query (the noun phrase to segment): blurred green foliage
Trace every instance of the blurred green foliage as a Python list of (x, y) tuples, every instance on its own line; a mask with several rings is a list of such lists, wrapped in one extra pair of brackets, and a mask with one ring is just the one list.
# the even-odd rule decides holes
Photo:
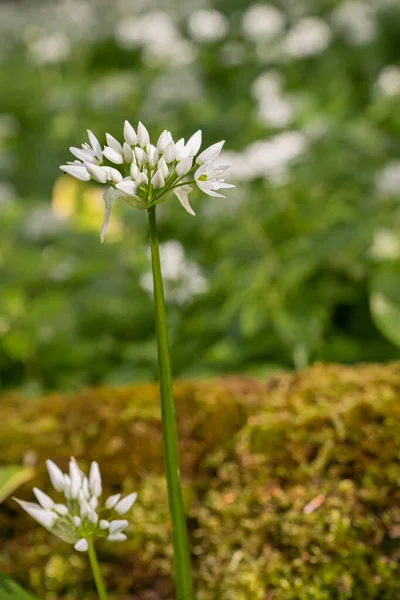
[(49, 3), (28, 1), (0, 3), (0, 270), (0, 381), (3, 387), (22, 387), (36, 393), (43, 389), (73, 389), (92, 383), (120, 383), (157, 377), (151, 297), (145, 287), (148, 269), (146, 215), (125, 207), (115, 207), (114, 232), (102, 247), (98, 239), (102, 203), (96, 188), (72, 186), (57, 168), (69, 158), (68, 146), (81, 144), (89, 127), (101, 138), (106, 130), (120, 138), (124, 119), (143, 120), (155, 137), (166, 127), (178, 137), (202, 128), (206, 144), (226, 138), (227, 159), (232, 165), (229, 177), (238, 186), (225, 201), (197, 195), (192, 202), (198, 216), (191, 218), (172, 197), (160, 210), (160, 238), (179, 242), (163, 250), (173, 272), (167, 283), (174, 375), (187, 376), (239, 371), (262, 376), (279, 367), (302, 367), (317, 359), (347, 362), (370, 360), (384, 361), (399, 356), (400, 302), (396, 288), (400, 271), (400, 110), (399, 5), (393, 0), (348, 1), (326, 0), (274, 1), (273, 6), (245, 1), (186, 2), (57, 0)]
[[(398, 424), (400, 416), (400, 362), (386, 366), (372, 365), (349, 367), (317, 365), (300, 373), (276, 376), (265, 383), (242, 377), (196, 383), (179, 383), (175, 387), (182, 473), (198, 600), (397, 600), (399, 596), (400, 477)], [(28, 402), (20, 393), (11, 395), (0, 404), (0, 453), (7, 465), (20, 462), (27, 453), (38, 461), (35, 479), (18, 490), (18, 497), (30, 501), (34, 484), (56, 498), (43, 465), (49, 455), (64, 469), (72, 453), (85, 469), (91, 460), (98, 460), (102, 470), (105, 497), (123, 488), (124, 494), (136, 489), (139, 498), (133, 509), (128, 541), (122, 544), (98, 543), (98, 552), (112, 600), (166, 600), (173, 597), (172, 560), (157, 383), (129, 387), (88, 389), (77, 394), (56, 394)], [(0, 568), (42, 600), (96, 598), (87, 558), (34, 522), (13, 500), (6, 501), (0, 513)]]

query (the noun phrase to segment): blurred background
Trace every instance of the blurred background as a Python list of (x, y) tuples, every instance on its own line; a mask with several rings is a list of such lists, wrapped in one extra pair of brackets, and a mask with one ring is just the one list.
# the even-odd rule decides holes
[(155, 138), (167, 127), (176, 139), (202, 128), (205, 146), (226, 138), (224, 161), (233, 165), (226, 178), (238, 186), (224, 199), (210, 198), (193, 191), (194, 218), (172, 197), (158, 210), (175, 377), (207, 377), (221, 373), (243, 373), (264, 377), (278, 369), (301, 368), (316, 361), (386, 361), (400, 358), (400, 52), (399, 48), (400, 12), (398, 0), (279, 0), (269, 3), (240, 0), (100, 0), (0, 1), (0, 384), (2, 389), (17, 388), (33, 394), (52, 389), (74, 390), (89, 384), (118, 384), (156, 379), (157, 372), (146, 214), (122, 204), (115, 206), (106, 243), (101, 246), (98, 235), (103, 213), (102, 190), (60, 174), (59, 165), (70, 159), (68, 148), (85, 142), (88, 127), (104, 142), (105, 131), (122, 138), (123, 119), (143, 121)]

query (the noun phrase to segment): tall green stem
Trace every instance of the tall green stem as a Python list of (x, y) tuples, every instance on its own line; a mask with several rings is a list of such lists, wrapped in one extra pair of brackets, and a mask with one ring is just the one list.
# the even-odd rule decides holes
[(177, 600), (194, 600), (194, 595), (191, 568), (189, 545), (185, 519), (181, 487), (177, 433), (168, 342), (165, 305), (156, 222), (156, 206), (148, 208), (154, 291), (156, 331), (157, 337), (161, 401), (164, 455), (172, 529), (172, 538), (174, 549), (174, 561), (177, 596)]
[(90, 563), (96, 586), (100, 600), (108, 600), (108, 597), (106, 591), (101, 574), (99, 565), (94, 547), (93, 540), (90, 538), (88, 541), (88, 551)]

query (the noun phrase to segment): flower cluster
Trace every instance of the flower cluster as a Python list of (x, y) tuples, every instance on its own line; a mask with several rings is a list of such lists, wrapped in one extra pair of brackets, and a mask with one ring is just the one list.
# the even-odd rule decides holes
[(161, 133), (156, 144), (152, 145), (147, 128), (140, 121), (136, 131), (129, 122), (125, 120), (124, 131), (124, 142), (120, 143), (116, 138), (106, 133), (107, 144), (103, 149), (95, 135), (88, 129), (89, 143), (84, 143), (81, 148), (71, 147), (70, 151), (77, 159), (59, 167), (63, 172), (83, 181), (93, 180), (108, 186), (104, 195), (105, 213), (100, 236), (103, 242), (107, 228), (112, 205), (116, 199), (121, 198), (134, 207), (141, 209), (146, 209), (165, 200), (167, 194), (173, 191), (189, 214), (195, 214), (188, 201), (188, 195), (192, 189), (189, 183), (195, 183), (205, 193), (211, 196), (224, 197), (218, 190), (235, 186), (225, 182), (221, 176), (229, 167), (215, 165), (225, 141), (214, 144), (199, 154), (203, 136), (199, 129), (186, 143), (183, 138), (175, 143), (170, 132), (166, 130)]
[[(105, 500), (104, 505), (100, 506), (99, 499), (102, 493), (102, 483), (100, 471), (97, 462), (91, 462), (89, 478), (81, 471), (75, 459), (71, 458), (69, 465), (69, 474), (64, 474), (54, 462), (47, 460), (46, 464), (51, 481), (55, 490), (64, 494), (65, 503), (56, 503), (46, 494), (37, 488), (33, 490), (39, 504), (15, 499), (26, 512), (43, 526), (57, 536), (67, 542), (73, 544), (75, 549), (83, 552), (88, 550), (88, 539), (95, 537), (103, 537), (110, 541), (123, 541), (127, 539), (123, 531), (128, 525), (128, 521), (124, 519), (112, 518), (123, 515), (129, 511), (136, 500), (137, 494), (132, 493), (121, 499), (121, 494), (112, 495)], [(102, 518), (104, 512), (109, 512), (108, 519)]]

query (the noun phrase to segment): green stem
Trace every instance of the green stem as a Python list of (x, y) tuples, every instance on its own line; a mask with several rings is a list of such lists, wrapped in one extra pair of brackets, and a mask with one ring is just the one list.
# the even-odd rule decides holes
[(90, 563), (96, 586), (98, 594), (100, 600), (108, 600), (108, 597), (106, 591), (101, 574), (100, 569), (92, 539), (88, 539), (88, 551)]
[(165, 305), (156, 222), (156, 206), (148, 208), (154, 289), (155, 316), (158, 352), (163, 434), (164, 458), (167, 482), (172, 529), (172, 538), (174, 549), (174, 563), (177, 594), (177, 600), (194, 600), (194, 595), (191, 568), (189, 545), (185, 519), (180, 479), (179, 459), (177, 433), (174, 404), (168, 342)]

